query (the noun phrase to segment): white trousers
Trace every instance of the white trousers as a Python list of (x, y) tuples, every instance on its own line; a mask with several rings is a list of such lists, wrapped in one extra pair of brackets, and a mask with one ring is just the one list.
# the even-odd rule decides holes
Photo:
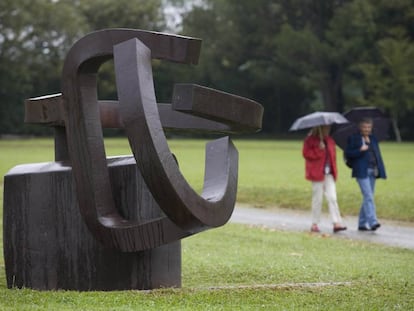
[(330, 215), (333, 223), (343, 223), (340, 215), (339, 208), (337, 201), (336, 188), (336, 184), (334, 179), (332, 175), (328, 173), (325, 177), (324, 181), (318, 182), (312, 182), (312, 220), (313, 224), (317, 224), (320, 222), (322, 207), (323, 195), (325, 195), (328, 205)]

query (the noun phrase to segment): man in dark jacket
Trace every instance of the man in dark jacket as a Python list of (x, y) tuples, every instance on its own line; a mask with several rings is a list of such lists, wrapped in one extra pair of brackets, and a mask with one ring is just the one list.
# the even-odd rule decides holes
[(360, 209), (358, 229), (361, 231), (374, 231), (380, 227), (380, 224), (377, 219), (374, 198), (375, 184), (376, 178), (386, 178), (386, 174), (384, 165), (376, 137), (372, 133), (373, 121), (370, 119), (363, 119), (359, 124), (359, 128), (360, 132), (349, 137), (345, 153), (346, 157), (351, 160), (352, 170), (352, 177), (356, 178), (360, 188), (363, 198), (362, 204)]

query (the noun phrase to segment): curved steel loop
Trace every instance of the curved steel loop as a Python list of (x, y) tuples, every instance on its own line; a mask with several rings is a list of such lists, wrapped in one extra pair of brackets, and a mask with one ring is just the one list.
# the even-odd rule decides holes
[(143, 223), (127, 220), (121, 217), (116, 208), (112, 195), (99, 112), (97, 93), (97, 73), (99, 66), (113, 56), (113, 46), (120, 42), (134, 38), (138, 38), (153, 50), (153, 57), (186, 63), (193, 63), (197, 62), (200, 46), (200, 41), (196, 39), (136, 30), (122, 29), (111, 29), (92, 33), (79, 40), (70, 50), (65, 61), (62, 76), (63, 99), (65, 110), (65, 124), (69, 151), (76, 188), (80, 211), (89, 229), (95, 237), (108, 247), (113, 247), (125, 251), (137, 251), (156, 247), (182, 238), (190, 234), (175, 226), (166, 216)]
[(138, 166), (148, 187), (159, 205), (172, 221), (184, 230), (189, 231), (198, 231), (204, 227), (214, 227), (226, 224), (235, 206), (237, 187), (238, 155), (237, 151), (228, 137), (222, 138), (209, 143), (206, 149), (206, 156), (204, 186), (201, 196), (196, 193), (187, 182), (178, 168), (169, 149), (159, 116), (154, 89), (151, 62), (151, 50), (142, 42), (137, 39), (132, 39), (114, 46), (114, 60), (120, 110), (125, 129)]

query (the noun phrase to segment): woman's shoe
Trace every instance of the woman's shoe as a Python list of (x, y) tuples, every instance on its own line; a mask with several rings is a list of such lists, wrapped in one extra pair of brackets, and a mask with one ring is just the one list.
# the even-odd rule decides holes
[(340, 231), (348, 230), (347, 229), (347, 227), (345, 226), (334, 226), (333, 228), (333, 232), (336, 233)]
[(313, 232), (318, 233), (320, 232), (319, 226), (318, 228), (318, 225), (314, 224), (311, 226), (311, 230), (309, 231)]

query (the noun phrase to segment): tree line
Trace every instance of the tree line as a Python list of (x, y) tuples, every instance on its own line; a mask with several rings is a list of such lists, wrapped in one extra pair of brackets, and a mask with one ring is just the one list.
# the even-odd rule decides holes
[[(307, 113), (319, 110), (343, 112), (355, 106), (376, 106), (382, 108), (393, 120), (395, 139), (414, 139), (414, 125), (411, 121), (414, 116), (414, 0), (257, 0), (149, 0), (145, 1), (109, 0), (3, 0), (0, 4), (0, 134), (45, 134), (48, 130), (23, 124), (23, 99), (60, 92), (60, 73), (65, 56), (71, 45), (82, 36), (96, 29), (121, 27), (170, 32), (201, 38), (203, 42), (199, 64), (195, 66), (153, 61), (154, 79), (158, 102), (170, 102), (173, 83), (195, 83), (254, 99), (265, 107), (263, 132), (270, 134), (285, 134), (294, 119)], [(112, 63), (108, 62), (99, 71), (99, 98), (104, 99), (117, 98)]]

